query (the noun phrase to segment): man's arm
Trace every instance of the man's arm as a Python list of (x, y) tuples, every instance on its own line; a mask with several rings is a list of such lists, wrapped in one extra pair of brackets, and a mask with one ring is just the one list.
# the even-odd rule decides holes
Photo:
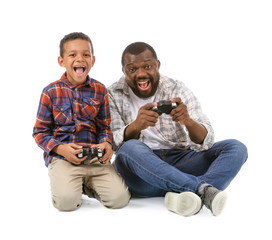
[(126, 129), (125, 128), (124, 139), (125, 141), (131, 139), (138, 139), (140, 135), (141, 131), (149, 127), (150, 126), (155, 126), (159, 116), (156, 112), (149, 110), (157, 104), (155, 103), (148, 103), (140, 108), (138, 112), (138, 114), (136, 120), (129, 125), (128, 125)]
[(178, 106), (174, 109), (170, 113), (172, 117), (173, 121), (178, 122), (182, 125), (185, 125), (189, 133), (190, 138), (194, 143), (198, 144), (202, 144), (207, 134), (207, 132), (206, 128), (192, 119), (189, 114), (187, 108), (187, 106), (183, 103), (182, 102), (180, 98), (174, 98), (170, 101), (174, 102), (178, 102)]

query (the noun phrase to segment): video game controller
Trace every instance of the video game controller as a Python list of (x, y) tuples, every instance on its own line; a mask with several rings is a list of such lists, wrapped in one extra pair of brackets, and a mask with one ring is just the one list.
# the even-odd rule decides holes
[(77, 154), (77, 157), (81, 159), (82, 158), (85, 156), (90, 156), (91, 158), (98, 157), (96, 158), (101, 159), (105, 153), (104, 149), (103, 151), (100, 151), (100, 148), (83, 148), (83, 151), (82, 152)]
[(152, 110), (156, 112), (160, 115), (163, 113), (168, 114), (170, 114), (171, 110), (177, 107), (178, 103), (174, 102), (172, 102), (169, 100), (162, 100), (157, 103), (157, 106), (153, 107)]

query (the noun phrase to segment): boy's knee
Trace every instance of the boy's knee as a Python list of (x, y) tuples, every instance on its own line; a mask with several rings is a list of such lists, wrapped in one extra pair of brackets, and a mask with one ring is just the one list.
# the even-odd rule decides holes
[(127, 187), (126, 189), (120, 189), (120, 190), (113, 193), (106, 197), (104, 198), (106, 199), (102, 200), (103, 205), (109, 208), (111, 208), (115, 209), (125, 207), (128, 203), (130, 199), (131, 196), (129, 191)]
[(81, 201), (81, 196), (78, 196), (78, 194), (67, 193), (57, 196), (53, 196), (53, 199), (52, 199), (54, 207), (61, 211), (72, 211), (80, 207), (82, 200)]

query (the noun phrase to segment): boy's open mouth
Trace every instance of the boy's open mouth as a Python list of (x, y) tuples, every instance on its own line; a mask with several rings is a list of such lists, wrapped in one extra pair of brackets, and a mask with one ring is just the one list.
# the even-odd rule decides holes
[(81, 75), (85, 72), (86, 68), (85, 66), (76, 66), (75, 65), (74, 70), (76, 73), (76, 74), (80, 76)]

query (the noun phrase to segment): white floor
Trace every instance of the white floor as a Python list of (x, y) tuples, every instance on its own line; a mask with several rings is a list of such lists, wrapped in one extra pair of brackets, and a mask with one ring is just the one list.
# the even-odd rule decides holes
[[(253, 160), (250, 158), (237, 177), (227, 190), (228, 200), (223, 213), (219, 216), (215, 217), (204, 207), (199, 214), (191, 217), (183, 217), (166, 210), (163, 203), (163, 198), (154, 198), (132, 199), (127, 207), (117, 210), (107, 209), (94, 199), (90, 199), (84, 196), (81, 208), (73, 212), (60, 212), (51, 205), (49, 182), (47, 175), (47, 169), (38, 161), (33, 163), (29, 170), (37, 168), (36, 171), (20, 170), (21, 165), (8, 177), (3, 185), (6, 194), (1, 197), (1, 223), (0, 239), (37, 239), (42, 240), (55, 239), (126, 239), (240, 239), (251, 237), (251, 239), (271, 239), (271, 222), (267, 217), (271, 216), (271, 200), (265, 185), (260, 185), (262, 179), (265, 175), (259, 175), (258, 179), (253, 179), (255, 170)], [(41, 154), (40, 150), (36, 152)]]

